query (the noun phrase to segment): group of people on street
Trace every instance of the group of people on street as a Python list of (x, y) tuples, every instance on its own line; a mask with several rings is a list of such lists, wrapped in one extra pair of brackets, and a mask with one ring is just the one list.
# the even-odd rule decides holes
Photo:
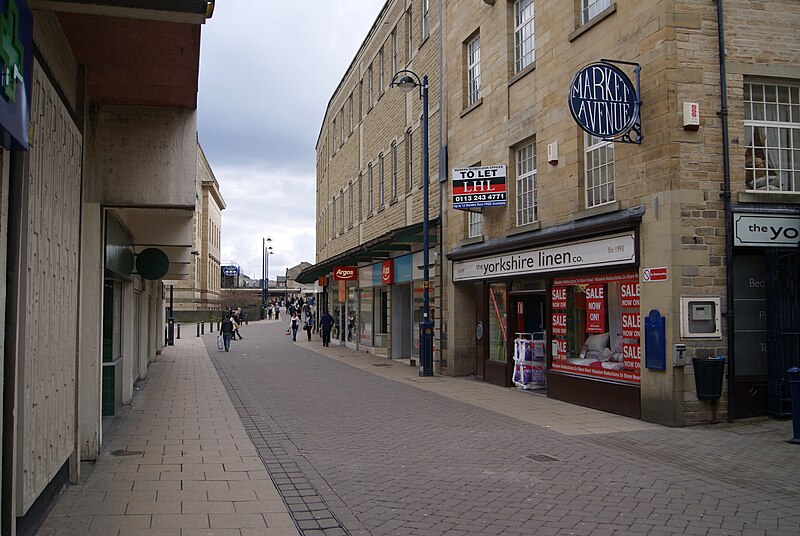
[(223, 346), (225, 351), (228, 352), (230, 347), (230, 340), (238, 338), (239, 340), (244, 339), (239, 332), (239, 328), (244, 321), (246, 317), (241, 308), (237, 306), (236, 310), (228, 310), (220, 326), (220, 336), (222, 339)]
[[(286, 304), (286, 311), (290, 318), (286, 335), (291, 335), (294, 343), (297, 339), (297, 332), (301, 329), (306, 332), (308, 342), (312, 341), (312, 334), (317, 328), (316, 307), (313, 300), (305, 300), (301, 297), (292, 297)], [(239, 331), (241, 325), (247, 317), (240, 306), (235, 309), (229, 309), (226, 313), (220, 327), (220, 350), (229, 351), (231, 340), (243, 339)], [(331, 341), (331, 333), (335, 323), (334, 317), (325, 309), (324, 313), (319, 318), (319, 328), (324, 346), (329, 346)], [(273, 314), (277, 321), (280, 317), (281, 303), (270, 302), (267, 309), (268, 318), (272, 320)], [(353, 327), (348, 325), (349, 331)]]

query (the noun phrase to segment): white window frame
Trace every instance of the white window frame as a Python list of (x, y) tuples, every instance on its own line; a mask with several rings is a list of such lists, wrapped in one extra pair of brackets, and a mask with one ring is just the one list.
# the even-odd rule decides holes
[(535, 41), (534, 0), (517, 0), (514, 4), (514, 47), (515, 67), (514, 72), (518, 73), (530, 65), (535, 61)]
[(796, 83), (753, 82), (745, 81), (743, 97), (745, 140), (745, 186), (750, 191), (768, 191), (772, 193), (784, 193), (795, 194), (800, 192), (800, 143), (796, 144), (791, 140), (800, 140), (800, 85)]
[(586, 209), (610, 203), (615, 201), (615, 161), (614, 142), (605, 140), (585, 133), (584, 142), (585, 149), (584, 154), (585, 200)]
[(536, 222), (538, 217), (537, 172), (536, 143), (533, 141), (515, 150), (516, 176), (516, 225), (521, 226)]
[(611, 6), (613, 0), (581, 0), (581, 25), (586, 24), (599, 14)]
[(480, 100), (481, 96), (480, 40), (480, 33), (468, 41), (467, 46), (467, 107), (472, 106)]
[(479, 212), (473, 212), (469, 211), (468, 214), (468, 238), (476, 238), (482, 236), (482, 230), (483, 214)]

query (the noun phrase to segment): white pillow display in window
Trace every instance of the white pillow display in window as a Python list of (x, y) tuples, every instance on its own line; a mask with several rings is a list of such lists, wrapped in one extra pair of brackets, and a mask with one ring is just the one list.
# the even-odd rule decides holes
[(609, 334), (607, 331), (606, 333), (593, 335), (590, 336), (586, 339), (585, 344), (587, 351), (593, 351), (602, 352), (606, 348), (608, 348), (609, 338)]

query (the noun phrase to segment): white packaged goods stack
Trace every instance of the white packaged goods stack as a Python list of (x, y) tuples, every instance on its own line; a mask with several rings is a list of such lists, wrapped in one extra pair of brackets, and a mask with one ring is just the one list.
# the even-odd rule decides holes
[(515, 386), (520, 389), (540, 389), (545, 387), (545, 351), (546, 335), (543, 331), (538, 333), (516, 333), (517, 337), (514, 341), (514, 359), (515, 363), (512, 380)]

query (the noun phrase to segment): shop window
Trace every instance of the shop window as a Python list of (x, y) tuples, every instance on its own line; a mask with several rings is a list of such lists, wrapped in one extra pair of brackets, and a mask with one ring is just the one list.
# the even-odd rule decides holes
[(551, 296), (552, 316), (552, 342), (553, 370), (586, 377), (635, 383), (639, 383), (640, 356), (639, 276), (633, 272), (609, 275), (554, 279)]
[(507, 296), (506, 285), (503, 283), (489, 285), (489, 310), (489, 359), (493, 361), (497, 361), (506, 362), (508, 359), (507, 346), (508, 335), (507, 314)]
[(744, 88), (745, 166), (745, 181), (747, 189), (759, 191), (790, 192), (800, 192), (800, 86), (762, 83), (745, 83)]
[(372, 346), (373, 336), (373, 289), (360, 289), (360, 309), (358, 317), (359, 335), (359, 343), (368, 346)]

